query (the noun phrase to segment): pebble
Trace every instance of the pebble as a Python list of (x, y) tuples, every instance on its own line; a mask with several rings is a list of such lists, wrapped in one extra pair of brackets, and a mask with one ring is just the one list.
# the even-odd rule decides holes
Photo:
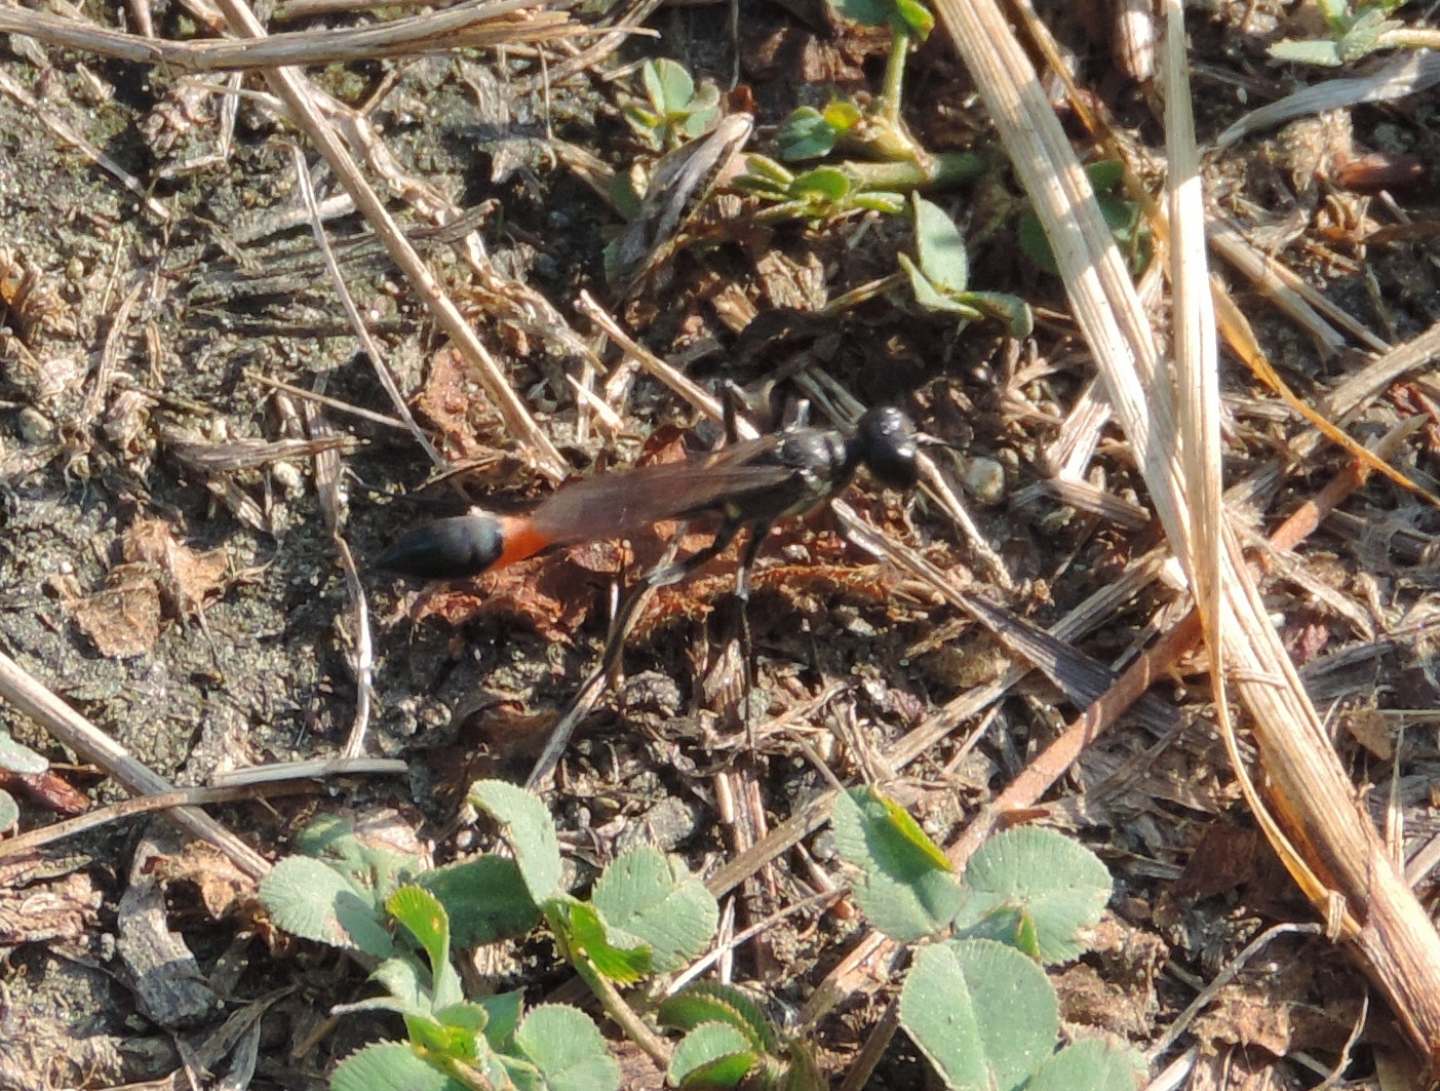
[(305, 485), (304, 476), (294, 463), (282, 460), (275, 462), (272, 466), (272, 474), (275, 480), (287, 496), (293, 497), (298, 495), (304, 491)]
[(48, 442), (53, 436), (55, 429), (53, 422), (37, 409), (32, 406), (26, 406), (20, 410), (18, 417), (18, 426), (20, 435), (25, 442), (37, 445)]
[(966, 489), (980, 504), (997, 505), (1004, 499), (1006, 492), (1006, 481), (1004, 468), (998, 461), (984, 457), (973, 457), (968, 460), (964, 473), (963, 482)]

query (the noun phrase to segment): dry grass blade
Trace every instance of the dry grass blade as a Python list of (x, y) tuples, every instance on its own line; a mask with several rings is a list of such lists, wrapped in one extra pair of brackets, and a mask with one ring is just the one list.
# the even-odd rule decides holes
[(1399, 486), (1421, 497), (1434, 506), (1440, 507), (1440, 498), (1386, 462), (1381, 461), (1320, 411), (1311, 406), (1292, 391), (1266, 357), (1242, 312), (1235, 306), (1226, 293), (1217, 290), (1213, 295), (1219, 304), (1217, 315), (1229, 346), (1246, 364), (1254, 375), (1328, 439), (1335, 443), (1353, 457), (1365, 462)]
[(1216, 140), (1216, 147), (1224, 148), (1251, 134), (1283, 123), (1294, 118), (1340, 109), (1365, 102), (1384, 101), (1418, 93), (1440, 82), (1440, 54), (1417, 51), (1397, 55), (1378, 70), (1359, 77), (1323, 81), (1259, 108), (1223, 131)]
[(347, 286), (324, 229), (309, 173), (299, 148), (293, 150), (293, 161), (303, 197), (311, 216), (312, 231), (347, 317), (397, 415), (409, 430), (417, 443), (437, 468), (444, 468), (447, 463), (416, 423), (383, 354), (370, 334)]
[(1223, 216), (1211, 215), (1208, 225), (1209, 241), (1219, 255), (1245, 275), (1284, 313), (1310, 334), (1326, 352), (1340, 352), (1345, 346), (1344, 341), (1331, 325), (1340, 326), (1375, 351), (1386, 351), (1389, 346), (1288, 268), (1246, 240), (1234, 222)]
[[(628, 358), (665, 385), (710, 419), (719, 423), (724, 422), (724, 412), (719, 400), (663, 360), (651, 353), (628, 336), (614, 319), (586, 292), (582, 292), (576, 303), (576, 309), (594, 322), (626, 353)], [(736, 421), (741, 439), (752, 439), (760, 435), (754, 426), (743, 419)]]
[[(1268, 619), (1234, 536), (1226, 532), (1220, 564), (1226, 650), (1233, 682), (1249, 710), (1270, 783), (1273, 807), (1308, 868), (1286, 859), (1319, 913), (1327, 914), (1334, 894), (1365, 927), (1348, 933), (1415, 1044), (1434, 1065), (1440, 1036), (1440, 936), (1392, 863), (1368, 818), (1354, 806), (1352, 789), (1285, 650)], [(1192, 531), (1177, 452), (1178, 436), (1170, 383), (1160, 378), (1157, 352), (1138, 300), (1085, 177), (1026, 56), (991, 0), (936, 0), (940, 19), (972, 74), (1050, 240), (1077, 318), (1105, 379), (1118, 420), (1132, 444), (1158, 513), (1176, 553), (1193, 555)], [(1284, 857), (1284, 843), (1272, 841)]]
[(217, 789), (233, 790), (249, 786), (305, 780), (329, 779), (347, 776), (378, 775), (404, 776), (410, 771), (407, 763), (398, 759), (373, 758), (344, 756), (339, 758), (276, 762), (261, 766), (237, 768), (213, 775), (212, 780)]
[[(173, 791), (173, 785), (131, 756), (108, 736), (71, 708), (8, 656), (0, 651), (0, 696), (46, 729), (63, 745), (106, 770), (115, 780), (130, 792), (142, 795), (156, 795)], [(169, 818), (187, 832), (216, 846), (238, 866), (252, 876), (259, 877), (267, 873), (270, 865), (232, 833), (206, 814), (191, 807), (179, 807), (167, 813)]]
[[(332, 449), (315, 454), (315, 478), (322, 514), (343, 568), (352, 613), (350, 658), (356, 681), (356, 705), (352, 725), (342, 752), (344, 758), (353, 759), (361, 757), (370, 720), (374, 661), (368, 603), (351, 550), (342, 533), (344, 513), (339, 484), (341, 467), (338, 453)], [(446, 464), (415, 422), (384, 359), (372, 338), (346, 285), (324, 229), (309, 172), (300, 149), (295, 148), (292, 157), (303, 198), (311, 217), (313, 232), (350, 323), (401, 419), (406, 423), (416, 441), (438, 467)], [(301, 413), (311, 440), (329, 439), (335, 435), (314, 401), (302, 402)]]
[(1167, 187), (1170, 226), (1170, 278), (1173, 302), (1174, 344), (1182, 461), (1191, 531), (1189, 541), (1171, 542), (1185, 566), (1211, 654), (1212, 687), (1222, 730), (1230, 730), (1224, 678), (1224, 637), (1220, 585), (1224, 511), (1221, 457), (1221, 413), (1215, 323), (1206, 250), (1205, 205), (1188, 78), (1183, 8), (1176, 0), (1166, 0), (1162, 8), (1166, 29), (1162, 56), (1168, 160)]
[[(980, 597), (964, 592), (921, 556), (869, 526), (845, 502), (837, 500), (830, 505), (847, 538), (862, 549), (890, 561), (936, 591), (950, 603), (984, 626), (1002, 645), (1043, 674), (1072, 701), (1083, 704), (1095, 699), (1113, 683), (1114, 677), (1103, 665), (1070, 647), (1064, 640)], [(1159, 700), (1146, 701), (1138, 711), (1153, 730), (1160, 734), (1173, 727), (1173, 712)]]
[(355, 437), (340, 435), (310, 438), (291, 438), (272, 440), (242, 438), (226, 442), (210, 443), (197, 440), (187, 434), (174, 430), (163, 432), (167, 448), (182, 465), (199, 473), (225, 473), (258, 468), (274, 462), (295, 458), (316, 456), (329, 451), (352, 451), (362, 445)]
[(65, 17), (0, 5), (0, 33), (25, 34), (47, 43), (139, 63), (162, 65), (174, 71), (205, 72), (327, 64), (480, 47), (543, 42), (592, 32), (573, 24), (563, 12), (538, 10), (537, 0), (503, 0), (478, 4), (464, 4), (438, 12), (400, 19), (364, 28), (285, 33), (255, 39), (190, 42), (170, 41), (113, 31)]
[(124, 818), (182, 807), (195, 807), (206, 804), (231, 802), (257, 798), (305, 793), (314, 790), (313, 785), (288, 782), (259, 787), (248, 785), (185, 788), (152, 795), (143, 795), (89, 811), (80, 816), (38, 828), (0, 842), (0, 860), (17, 857)]
[[(441, 328), (469, 362), (515, 438), (526, 446), (538, 469), (556, 484), (568, 474), (568, 465), (533, 418), (463, 314), (441, 288), (429, 268), (396, 223), (383, 201), (358, 169), (355, 160), (321, 110), (302, 74), (290, 68), (268, 69), (265, 79), (284, 103), (293, 122), (310, 137), (413, 288)], [(263, 27), (243, 0), (221, 0), (220, 5), (232, 30), (247, 38), (264, 38)]]

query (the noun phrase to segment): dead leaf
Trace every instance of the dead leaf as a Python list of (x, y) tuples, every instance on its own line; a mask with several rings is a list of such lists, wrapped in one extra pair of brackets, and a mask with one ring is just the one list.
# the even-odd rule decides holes
[[(36, 1010), (26, 1011), (16, 1004), (7, 1014), (4, 1035), (0, 1035), (0, 1089), (49, 1088), (109, 1085), (122, 1079), (132, 1061), (136, 1038), (132, 1034), (125, 1037), (97, 1032), (78, 1034), (73, 1011), (63, 1010), (58, 1016), (41, 1015)], [(179, 1064), (178, 1057), (170, 1057), (173, 1066)]]
[(441, 432), (447, 453), (466, 459), (479, 457), (487, 449), (478, 439), (470, 418), (470, 411), (476, 400), (474, 383), (468, 376), (465, 362), (459, 351), (446, 347), (433, 354), (423, 388), (416, 399), (416, 408)]
[(127, 658), (147, 653), (152, 648), (159, 635), (161, 615), (161, 596), (151, 568), (145, 565), (123, 565), (110, 570), (106, 589), (69, 603), (73, 618), (104, 657)]
[(1252, 828), (1243, 828), (1217, 821), (1206, 827), (1203, 837), (1192, 853), (1183, 873), (1173, 886), (1171, 892), (1176, 898), (1207, 897), (1231, 891), (1249, 881), (1254, 876), (1254, 863), (1264, 847), (1260, 833)]
[(23, 792), (36, 803), (60, 814), (71, 816), (82, 814), (90, 808), (90, 800), (60, 776), (52, 771), (32, 775), (0, 770), (0, 788), (12, 792)]
[(1309, 662), (1319, 655), (1330, 641), (1330, 627), (1320, 616), (1307, 611), (1295, 621), (1287, 624), (1282, 634), (1282, 638), (1297, 667)]
[(150, 861), (150, 872), (160, 882), (167, 885), (177, 882), (187, 882), (196, 887), (206, 911), (212, 919), (219, 920), (231, 915), (243, 904), (255, 900), (257, 886), (254, 879), (237, 868), (231, 860), (217, 849), (203, 842), (189, 841), (177, 854), (157, 856)]
[(0, 248), (0, 326), (10, 326), (24, 345), (31, 348), (39, 347), (47, 333), (75, 333), (75, 322), (57, 287), (58, 278), (40, 273), (24, 256), (14, 254), (8, 249)]
[(162, 519), (150, 517), (137, 519), (122, 538), (121, 553), (126, 563), (154, 565), (161, 572), (167, 608), (177, 617), (198, 615), (207, 601), (223, 588), (228, 570), (228, 556), (223, 548), (201, 552), (193, 550), (176, 540), (169, 525)]
[(1390, 727), (1385, 717), (1373, 707), (1353, 710), (1342, 715), (1342, 723), (1354, 738), (1377, 758), (1387, 761), (1393, 757), (1394, 749)]
[(525, 561), (475, 579), (442, 585), (424, 596), (415, 611), (414, 620), (418, 622), (436, 616), (455, 628), (480, 618), (501, 617), (524, 621), (549, 641), (568, 640), (588, 612), (588, 600), (582, 595), (561, 596), (546, 575), (557, 568), (555, 557), (542, 557)]
[(100, 929), (98, 916), (103, 897), (87, 872), (76, 871), (53, 883), (20, 889), (0, 890), (0, 945), (12, 947), (22, 943), (51, 943), (62, 941), (79, 944), (88, 932)]

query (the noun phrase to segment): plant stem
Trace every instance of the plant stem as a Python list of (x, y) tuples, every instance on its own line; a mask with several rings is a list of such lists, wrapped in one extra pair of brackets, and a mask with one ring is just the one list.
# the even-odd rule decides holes
[(1379, 36), (1376, 48), (1381, 49), (1385, 48), (1440, 49), (1440, 30), (1421, 28), (1405, 28), (1386, 31)]
[(439, 1062), (451, 1078), (473, 1091), (495, 1091), (494, 1086), (484, 1074), (457, 1058), (442, 1055), (419, 1046), (413, 1046), (418, 1054), (429, 1059), (432, 1063)]
[(941, 189), (968, 183), (983, 174), (987, 164), (981, 156), (966, 152), (947, 152), (925, 156), (927, 162), (901, 161), (877, 163), (850, 160), (837, 165), (854, 179), (859, 187), (866, 190), (899, 191), (903, 192), (914, 189)]
[(577, 952), (572, 954), (572, 964), (600, 1002), (609, 1017), (620, 1027), (627, 1037), (648, 1054), (663, 1071), (668, 1069), (671, 1057), (668, 1047), (624, 1000), (611, 982), (596, 969), (586, 956)]
[(880, 114), (894, 126), (898, 126), (900, 117), (900, 104), (903, 76), (910, 39), (909, 30), (898, 20), (894, 20), (891, 27), (892, 35), (891, 47), (887, 60), (879, 107)]

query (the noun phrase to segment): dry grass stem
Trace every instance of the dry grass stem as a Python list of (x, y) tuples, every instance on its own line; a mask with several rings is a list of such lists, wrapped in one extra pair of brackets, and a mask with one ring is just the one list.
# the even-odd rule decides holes
[(537, 0), (486, 0), (361, 28), (285, 33), (242, 40), (177, 42), (114, 31), (58, 15), (0, 5), (0, 33), (24, 34), (46, 43), (136, 63), (158, 65), (180, 72), (210, 72), (327, 64), (525, 42), (543, 42), (590, 32), (571, 23), (565, 13), (545, 10)]
[[(0, 651), (0, 696), (49, 732), (60, 743), (100, 767), (131, 794), (154, 796), (174, 791), (174, 786), (131, 756), (112, 739), (71, 708), (8, 656)], [(234, 834), (203, 812), (191, 807), (177, 807), (167, 812), (168, 819), (190, 834), (213, 845), (225, 853), (240, 869), (259, 878), (269, 870), (268, 862), (245, 844)]]
[[(568, 466), (511, 387), (494, 359), (398, 226), (383, 202), (360, 172), (353, 158), (325, 116), (303, 75), (288, 67), (266, 70), (266, 80), (285, 105), (290, 117), (312, 140), (419, 297), (460, 352), (476, 369), (477, 375), (517, 441), (528, 450), (538, 469), (557, 483), (568, 473)], [(264, 30), (243, 0), (219, 0), (233, 32), (249, 38), (264, 37)]]

